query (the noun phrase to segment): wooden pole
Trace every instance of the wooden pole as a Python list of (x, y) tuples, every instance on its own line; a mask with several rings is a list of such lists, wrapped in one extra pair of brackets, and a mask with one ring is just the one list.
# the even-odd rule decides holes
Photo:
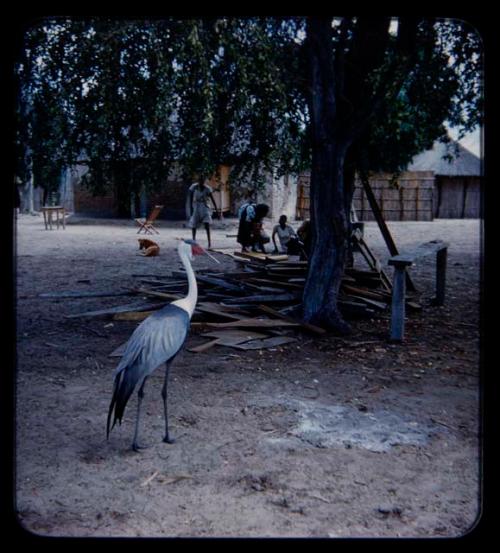
[(436, 297), (434, 303), (435, 305), (440, 306), (444, 304), (445, 294), (446, 273), (447, 259), (447, 247), (437, 251), (436, 258)]
[(400, 264), (396, 264), (394, 270), (394, 274), (392, 294), (391, 319), (391, 323), (390, 340), (396, 342), (401, 342), (404, 337), (405, 311), (405, 307), (406, 269), (405, 265)]
[[(382, 212), (377, 202), (367, 177), (361, 176), (361, 181), (367, 198), (373, 213), (389, 251), (392, 256), (399, 255), (399, 252), (383, 217)], [(416, 291), (416, 288), (410, 278), (409, 274), (405, 272), (406, 274), (406, 282), (409, 290)]]

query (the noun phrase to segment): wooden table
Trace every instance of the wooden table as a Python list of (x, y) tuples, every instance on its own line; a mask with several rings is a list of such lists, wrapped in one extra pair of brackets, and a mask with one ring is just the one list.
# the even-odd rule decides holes
[(41, 209), (44, 217), (44, 221), (46, 230), (52, 230), (53, 215), (55, 214), (55, 222), (57, 226), (57, 229), (59, 229), (59, 223), (61, 222), (64, 230), (65, 228), (65, 208), (62, 206), (43, 206)]

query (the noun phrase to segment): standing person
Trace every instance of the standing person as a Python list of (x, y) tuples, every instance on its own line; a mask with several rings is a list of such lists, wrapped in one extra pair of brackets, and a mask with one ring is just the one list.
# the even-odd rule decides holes
[(242, 252), (246, 252), (252, 244), (251, 235), (252, 237), (252, 224), (255, 218), (255, 210), (256, 204), (251, 198), (251, 193), (247, 193), (247, 199), (240, 207), (238, 211), (239, 226), (238, 228), (237, 241), (242, 247)]
[(205, 179), (203, 177), (199, 177), (198, 182), (192, 184), (189, 189), (189, 203), (191, 210), (191, 216), (188, 224), (192, 231), (192, 237), (194, 241), (196, 238), (196, 232), (199, 225), (203, 224), (206, 230), (208, 243), (208, 248), (211, 248), (211, 242), (210, 225), (212, 222), (211, 209), (209, 205), (209, 201), (210, 199), (217, 213), (217, 207), (212, 192), (212, 188), (205, 183)]
[(287, 215), (281, 215), (278, 224), (273, 227), (272, 239), (274, 246), (274, 252), (278, 253), (280, 249), (278, 247), (275, 238), (277, 234), (280, 243), (281, 251), (290, 255), (300, 255), (300, 243), (297, 234), (291, 226), (287, 224)]

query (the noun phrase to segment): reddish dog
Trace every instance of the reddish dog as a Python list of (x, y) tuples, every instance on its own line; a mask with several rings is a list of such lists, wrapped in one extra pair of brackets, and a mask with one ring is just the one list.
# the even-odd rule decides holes
[(139, 249), (145, 251), (141, 253), (144, 256), (158, 256), (160, 251), (159, 245), (152, 240), (146, 239), (140, 238), (142, 239), (138, 239), (139, 243)]

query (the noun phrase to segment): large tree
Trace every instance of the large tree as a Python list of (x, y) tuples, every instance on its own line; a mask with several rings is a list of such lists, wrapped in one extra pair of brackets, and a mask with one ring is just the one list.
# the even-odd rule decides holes
[(128, 187), (157, 186), (175, 161), (189, 173), (211, 174), (221, 162), (233, 165), (232, 180), (237, 182), (246, 175), (256, 184), (270, 172), (296, 172), (309, 165), (311, 169), (311, 215), (313, 247), (303, 301), (303, 318), (331, 327), (341, 333), (350, 331), (336, 305), (349, 236), (349, 215), (355, 170), (385, 169), (396, 170), (436, 139), (445, 137), (444, 121), (448, 120), (466, 130), (478, 123), (480, 114), (480, 38), (465, 24), (400, 17), (396, 26), (390, 18), (221, 18), (118, 21), (104, 19), (48, 21), (27, 32), (24, 53), (18, 67), (20, 87), (20, 174), (32, 171), (45, 186), (55, 186), (57, 169), (83, 158), (89, 166), (88, 182), (96, 191), (110, 183), (120, 167), (129, 171)]

